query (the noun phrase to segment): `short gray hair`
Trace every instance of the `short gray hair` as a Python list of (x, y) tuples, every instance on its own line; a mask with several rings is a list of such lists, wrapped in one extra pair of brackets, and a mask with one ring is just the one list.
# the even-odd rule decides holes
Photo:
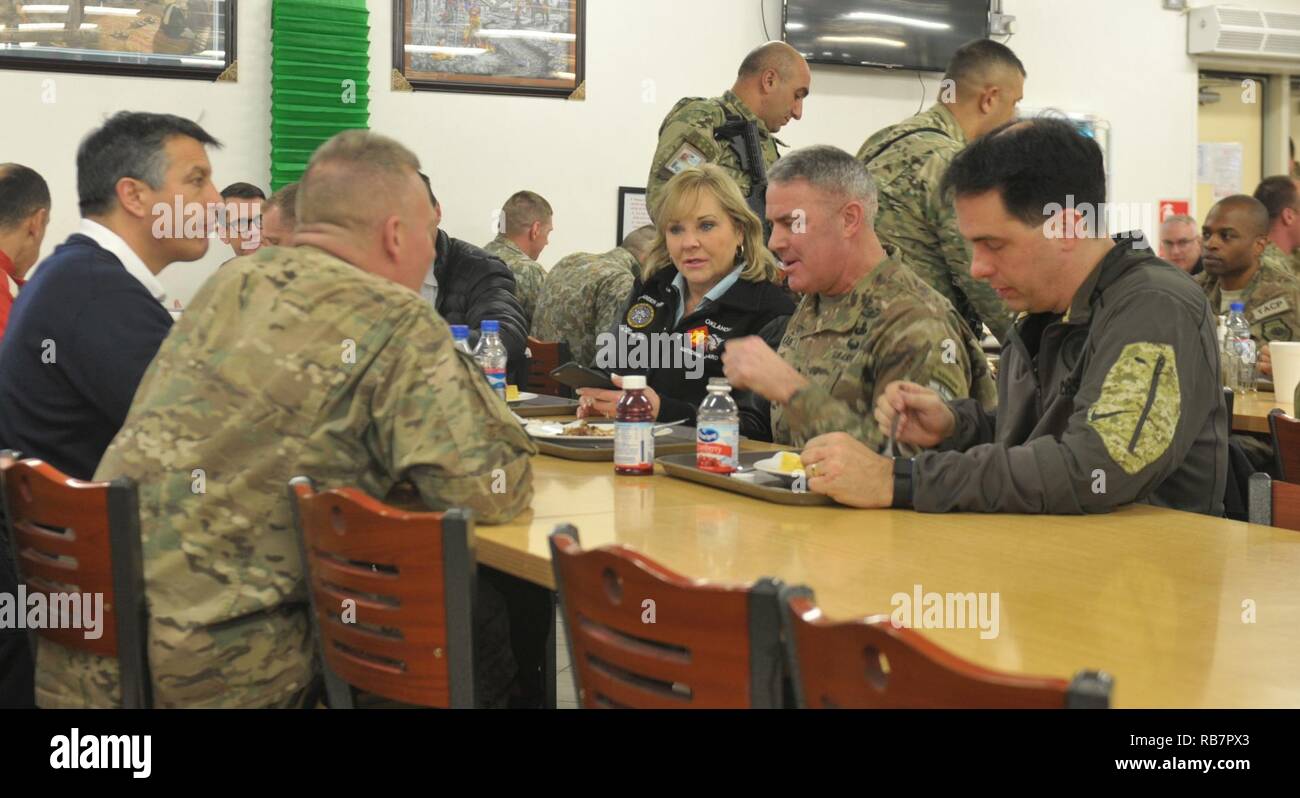
[(1189, 224), (1195, 227), (1199, 226), (1197, 220), (1193, 217), (1189, 215), (1183, 215), (1171, 215), (1165, 218), (1161, 223), (1161, 225), (1176, 223), (1185, 224)]
[(861, 200), (873, 218), (877, 200), (877, 189), (864, 164), (845, 151), (831, 145), (815, 145), (792, 151), (778, 160), (770, 169), (768, 175), (769, 183), (787, 183), (804, 180), (819, 190), (849, 199)]

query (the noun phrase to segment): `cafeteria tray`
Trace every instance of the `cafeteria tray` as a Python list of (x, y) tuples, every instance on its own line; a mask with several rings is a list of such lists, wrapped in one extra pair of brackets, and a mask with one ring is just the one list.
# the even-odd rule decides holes
[(669, 476), (691, 481), (758, 499), (781, 504), (799, 506), (818, 506), (833, 505), (834, 501), (825, 495), (808, 492), (795, 492), (778, 477), (754, 470), (754, 462), (772, 457), (773, 451), (747, 452), (742, 452), (738, 458), (743, 471), (754, 474), (755, 481), (751, 482), (726, 475), (705, 471), (696, 467), (695, 454), (669, 454), (655, 459)]
[[(565, 459), (596, 462), (613, 462), (614, 442), (612, 437), (594, 439), (589, 441), (559, 441), (533, 437), (532, 439), (541, 453)], [(694, 427), (680, 426), (672, 428), (670, 434), (655, 437), (655, 454), (688, 454), (694, 459), (696, 443), (696, 431)]]
[(578, 405), (577, 400), (556, 396), (540, 395), (535, 398), (521, 402), (509, 403), (510, 409), (519, 416), (525, 418), (534, 418), (552, 416), (562, 416), (571, 415), (576, 412)]

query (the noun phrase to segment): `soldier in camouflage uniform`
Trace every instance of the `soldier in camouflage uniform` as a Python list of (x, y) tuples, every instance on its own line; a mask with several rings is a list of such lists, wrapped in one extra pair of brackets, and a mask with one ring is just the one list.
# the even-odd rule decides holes
[[(433, 255), (431, 207), (414, 156), (395, 142), (364, 131), (347, 131), (319, 148), (301, 184), (296, 249), (267, 248), (227, 265), (204, 285), (144, 376), (127, 420), (100, 463), (95, 479), (132, 478), (138, 482), (154, 703), (162, 707), (251, 707), (299, 705), (310, 696), (315, 670), (303, 572), (285, 483), (294, 476), (309, 475), (325, 489), (353, 485), (378, 498), (407, 480), (430, 509), (469, 508), (479, 522), (505, 522), (530, 505), (532, 492), (529, 458), (536, 450), (467, 356), (454, 349), (448, 327), (416, 293)], [(42, 641), (38, 655), (37, 702), (46, 708), (115, 706), (120, 695), (116, 663)], [(493, 649), (477, 648), (476, 670), (494, 693), (507, 689), (515, 667), (505, 643)], [(381, 237), (394, 216), (406, 232), (396, 253)], [(353, 187), (364, 178), (374, 189), (358, 196)]]
[(1203, 228), (1205, 241), (1204, 272), (1196, 278), (1207, 295), (1213, 312), (1223, 315), (1229, 312), (1231, 303), (1240, 302), (1245, 306), (1245, 314), (1256, 342), (1262, 346), (1275, 341), (1291, 341), (1300, 339), (1300, 283), (1287, 268), (1264, 268), (1261, 257), (1267, 241), (1267, 209), (1257, 200), (1247, 195), (1236, 195), (1224, 199), (1211, 208)]
[[(875, 401), (889, 382), (904, 379), (927, 385), (949, 399), (973, 397), (990, 410), (997, 399), (988, 364), (972, 333), (947, 301), (901, 263), (895, 251), (881, 247), (871, 223), (876, 197), (865, 169), (846, 152), (823, 145), (794, 151), (773, 168), (767, 206), (775, 227), (770, 245), (786, 265), (790, 286), (805, 295), (789, 324), (776, 354), (756, 337), (729, 343), (723, 358), (727, 377), (739, 388), (749, 388), (771, 401), (752, 403), (745, 413), (770, 411), (770, 428), (774, 442), (801, 447), (812, 438), (828, 432), (846, 432), (876, 451), (883, 451), (887, 441), (872, 417)], [(843, 207), (846, 202), (857, 208), (853, 231), (841, 231), (826, 209)]]
[(784, 42), (770, 42), (752, 51), (742, 63), (734, 87), (716, 99), (686, 98), (678, 102), (663, 121), (647, 181), (649, 212), (655, 216), (667, 181), (685, 169), (708, 163), (717, 163), (736, 181), (752, 210), (762, 219), (766, 172), (779, 157), (775, 135), (789, 120), (802, 118), (802, 103), (809, 93), (812, 73), (801, 55)]
[(613, 329), (621, 317), (644, 260), (653, 247), (655, 232), (654, 226), (645, 226), (628, 235), (621, 246), (603, 254), (577, 253), (562, 259), (548, 272), (530, 334), (541, 341), (562, 341), (567, 343), (573, 361), (585, 365), (593, 365), (596, 358), (598, 336)]
[(1262, 256), (1263, 265), (1300, 277), (1300, 179), (1280, 175), (1265, 178), (1256, 189), (1253, 197), (1263, 203), (1269, 215), (1268, 244)]
[(982, 321), (999, 341), (1004, 341), (1012, 322), (1008, 309), (991, 288), (970, 275), (971, 249), (958, 230), (952, 202), (939, 191), (940, 182), (956, 154), (977, 138), (1015, 117), (1016, 105), (1023, 96), (1025, 68), (1007, 47), (991, 40), (978, 40), (959, 49), (949, 64), (937, 103), (928, 110), (873, 134), (862, 146), (856, 156), (867, 166), (878, 188), (880, 206), (875, 225), (881, 241), (897, 248), (903, 261), (958, 309), (977, 335), (982, 335)]
[(515, 275), (516, 295), (525, 313), (527, 321), (530, 327), (547, 273), (536, 260), (549, 242), (549, 234), (554, 231), (552, 206), (541, 196), (531, 191), (521, 191), (511, 196), (502, 207), (498, 221), (499, 234), (484, 247), (485, 251), (501, 259)]

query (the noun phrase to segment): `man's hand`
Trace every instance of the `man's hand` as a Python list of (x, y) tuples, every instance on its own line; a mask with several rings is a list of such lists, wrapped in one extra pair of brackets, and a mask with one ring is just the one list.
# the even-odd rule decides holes
[(809, 384), (808, 380), (770, 348), (762, 338), (755, 335), (727, 341), (722, 359), (725, 375), (734, 388), (745, 390), (752, 390), (770, 401), (783, 405), (788, 403), (795, 393)]
[[(589, 388), (581, 388), (577, 390), (580, 399), (577, 414), (579, 418), (597, 417), (614, 418), (617, 404), (624, 394), (621, 390), (609, 390)], [(660, 398), (652, 388), (647, 387), (644, 391), (644, 395), (650, 400), (657, 420), (661, 403)], [(622, 376), (614, 375), (610, 377), (616, 386), (622, 387)]]
[(1273, 372), (1271, 362), (1271, 356), (1268, 344), (1264, 344), (1259, 351), (1257, 361), (1257, 368), (1259, 373), (1271, 379)]
[(895, 416), (901, 416), (897, 432), (896, 442), (932, 449), (954, 433), (957, 418), (937, 392), (909, 382), (894, 382), (887, 386), (884, 393), (879, 397), (874, 415), (883, 433), (889, 436)]
[(877, 454), (868, 447), (846, 433), (834, 433), (813, 438), (800, 455), (809, 480), (808, 487), (812, 492), (829, 496), (840, 504), (867, 509), (891, 507), (893, 500), (893, 461)]

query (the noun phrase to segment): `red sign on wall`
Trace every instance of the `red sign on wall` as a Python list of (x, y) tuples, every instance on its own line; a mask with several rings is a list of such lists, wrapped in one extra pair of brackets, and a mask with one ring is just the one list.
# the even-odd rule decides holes
[(1190, 215), (1190, 202), (1186, 200), (1161, 200), (1159, 203), (1159, 220), (1163, 223), (1168, 217), (1178, 215)]

